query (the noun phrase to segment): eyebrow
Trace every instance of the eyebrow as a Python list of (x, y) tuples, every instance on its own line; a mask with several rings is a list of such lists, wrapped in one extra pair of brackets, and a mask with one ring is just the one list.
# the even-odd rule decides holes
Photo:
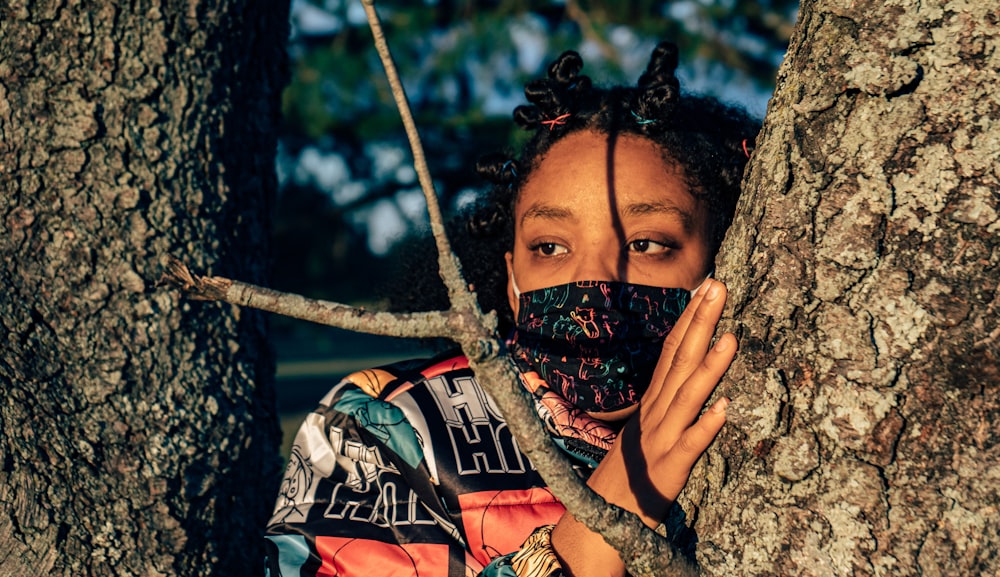
[(557, 220), (568, 220), (575, 219), (573, 212), (567, 208), (543, 203), (539, 203), (531, 206), (522, 216), (520, 220), (520, 225), (523, 226), (526, 221), (530, 219)]
[(671, 215), (679, 219), (682, 225), (686, 231), (690, 231), (694, 222), (694, 218), (692, 214), (673, 204), (665, 202), (649, 203), (633, 203), (625, 206), (622, 211), (623, 216)]

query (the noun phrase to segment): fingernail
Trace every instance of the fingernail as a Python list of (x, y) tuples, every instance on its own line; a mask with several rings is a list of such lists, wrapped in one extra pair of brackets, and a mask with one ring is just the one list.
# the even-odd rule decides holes
[(729, 343), (728, 339), (720, 338), (713, 349), (717, 352), (725, 352), (729, 347)]
[(729, 404), (729, 399), (723, 397), (716, 401), (713, 405), (710, 410), (712, 412), (718, 414), (724, 413), (726, 409)]
[(712, 282), (711, 286), (710, 286), (708, 291), (705, 296), (706, 300), (713, 300), (719, 297), (720, 293), (721, 293), (721, 289), (718, 283)]

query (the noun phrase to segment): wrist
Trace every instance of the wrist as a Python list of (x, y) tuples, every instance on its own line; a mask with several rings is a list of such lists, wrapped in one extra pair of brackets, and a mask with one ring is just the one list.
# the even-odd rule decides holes
[(626, 573), (624, 565), (617, 551), (607, 543), (600, 534), (593, 532), (567, 511), (553, 529), (551, 535), (551, 545), (566, 575), (570, 577), (588, 577), (592, 576), (609, 577), (623, 577)]
[[(670, 504), (655, 488), (649, 478), (650, 474), (649, 468), (636, 462), (636, 457), (631, 453), (640, 453), (638, 446), (634, 452), (623, 449), (622, 436), (626, 436), (627, 425), (608, 453), (591, 475), (587, 483), (590, 488), (610, 503), (634, 513), (650, 528), (655, 528), (663, 521)], [(630, 469), (630, 462), (634, 468)]]

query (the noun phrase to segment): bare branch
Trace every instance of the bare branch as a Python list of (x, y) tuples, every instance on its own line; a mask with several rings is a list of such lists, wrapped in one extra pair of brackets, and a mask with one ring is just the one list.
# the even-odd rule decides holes
[(333, 302), (311, 299), (221, 277), (204, 277), (193, 274), (183, 262), (171, 256), (167, 264), (167, 269), (160, 280), (159, 284), (170, 284), (180, 289), (190, 298), (197, 300), (220, 301), (263, 310), (325, 325), (372, 334), (416, 338), (447, 338), (475, 323), (462, 314), (441, 312), (392, 314), (384, 312), (373, 312)]
[(467, 311), (471, 314), (478, 310), (475, 293), (469, 290), (461, 275), (459, 262), (451, 250), (446, 234), (436, 194), (422, 145), (403, 86), (383, 32), (380, 21), (374, 6), (374, 0), (362, 0), (373, 36), (376, 49), (380, 57), (407, 135), (413, 156), (414, 165), (427, 205), (431, 230), (438, 248), (439, 266), (439, 273), (447, 289), (453, 309)]

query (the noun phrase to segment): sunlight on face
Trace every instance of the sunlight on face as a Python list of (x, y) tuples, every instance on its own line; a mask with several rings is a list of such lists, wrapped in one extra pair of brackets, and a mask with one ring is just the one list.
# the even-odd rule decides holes
[[(607, 135), (589, 131), (570, 134), (552, 146), (523, 187), (515, 207), (514, 251), (506, 253), (508, 273), (512, 273), (521, 292), (582, 280), (609, 280), (656, 286), (694, 289), (703, 281), (711, 267), (706, 210), (689, 191), (680, 167), (666, 161), (660, 149), (647, 139), (627, 134), (610, 141)], [(517, 300), (510, 285), (507, 290), (512, 309), (517, 313)]]

